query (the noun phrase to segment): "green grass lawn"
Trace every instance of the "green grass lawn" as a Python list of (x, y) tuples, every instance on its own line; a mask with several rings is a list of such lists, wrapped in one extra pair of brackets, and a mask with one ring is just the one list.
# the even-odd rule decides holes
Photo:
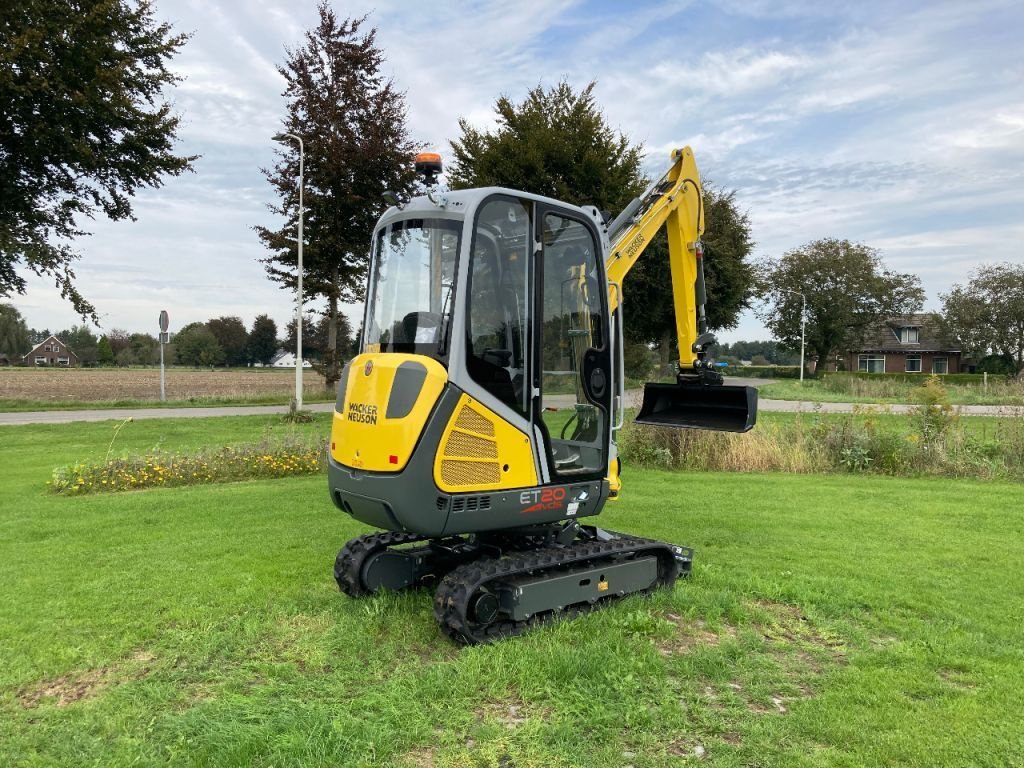
[[(1021, 569), (1024, 487), (1008, 484), (850, 476), (729, 475), (624, 470), (624, 498), (599, 518), (603, 525), (697, 547), (694, 577), (667, 591), (490, 647), (458, 648), (438, 635), (427, 591), (354, 601), (339, 594), (330, 575), (335, 550), (363, 529), (331, 506), (322, 477), (66, 498), (45, 493), (51, 467), (78, 459), (103, 458), (114, 427), (108, 424), (1, 427), (0, 534), (0, 762), (6, 765), (491, 766), (1006, 766), (1024, 763), (1024, 576)], [(113, 450), (177, 449), (258, 440), (265, 431), (326, 431), (326, 414), (310, 425), (286, 425), (271, 417), (138, 421), (123, 427)]]
[[(0, 412), (22, 412), (76, 410), (97, 410), (127, 408), (167, 408), (266, 405), (288, 405), (292, 398), (286, 394), (252, 394), (247, 395), (216, 397), (194, 397), (186, 399), (174, 399), (161, 402), (157, 400), (124, 399), (97, 401), (57, 401), (14, 398), (0, 399)], [(336, 395), (328, 392), (304, 393), (303, 404), (331, 402), (335, 401)]]
[[(767, 399), (820, 402), (897, 404), (918, 402), (917, 393), (922, 385), (882, 379), (877, 380), (844, 377), (836, 374), (832, 379), (799, 381), (783, 379), (758, 387), (760, 397)], [(951, 403), (958, 405), (1024, 405), (1024, 384), (994, 381), (989, 384), (988, 391), (984, 390), (982, 384), (949, 384), (946, 388)], [(928, 380), (926, 376), (921, 379), (921, 384)]]

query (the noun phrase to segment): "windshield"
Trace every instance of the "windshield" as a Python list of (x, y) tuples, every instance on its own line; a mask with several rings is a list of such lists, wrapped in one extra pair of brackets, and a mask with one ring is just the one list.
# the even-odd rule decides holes
[(424, 354), (437, 358), (445, 354), (445, 345), (452, 307), (455, 264), (461, 238), (462, 222), (443, 219), (408, 219), (393, 222), (379, 230), (375, 239), (374, 258), (368, 292), (368, 304), (364, 351), (398, 352)]

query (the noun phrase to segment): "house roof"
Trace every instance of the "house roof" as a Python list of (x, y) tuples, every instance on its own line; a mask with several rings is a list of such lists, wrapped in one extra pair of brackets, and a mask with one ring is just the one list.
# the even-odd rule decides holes
[(62, 345), (67, 351), (69, 355), (74, 355), (77, 359), (77, 356), (69, 346), (65, 342), (54, 335), (51, 335), (36, 345), (27, 353), (22, 357), (26, 359), (35, 354), (39, 349), (52, 340)]
[[(866, 330), (860, 345), (850, 348), (850, 352), (865, 352), (869, 351), (892, 352), (960, 352), (960, 346), (944, 338), (937, 317), (931, 313), (918, 313), (905, 316), (890, 318)], [(918, 327), (918, 343), (904, 343), (900, 341), (900, 330), (904, 327)]]

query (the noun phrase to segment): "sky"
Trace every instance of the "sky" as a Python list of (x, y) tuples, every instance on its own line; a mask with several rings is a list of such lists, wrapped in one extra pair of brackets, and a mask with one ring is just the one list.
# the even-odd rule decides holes
[[(566, 80), (578, 89), (596, 80), (595, 95), (610, 125), (646, 148), (648, 173), (665, 170), (671, 148), (691, 144), (703, 175), (721, 189), (735, 190), (737, 203), (749, 215), (757, 258), (774, 257), (819, 237), (844, 238), (877, 247), (887, 268), (919, 275), (927, 294), (926, 309), (940, 309), (940, 295), (982, 263), (1024, 260), (1024, 3), (980, 0), (948, 3), (773, 1), (638, 2), (541, 0), (410, 3), (406, 0), (333, 2), (340, 17), (368, 14), (386, 58), (385, 71), (406, 95), (410, 137), (447, 156), (461, 117), (480, 129), (494, 126), (493, 104), (501, 94), (519, 102), (530, 88)], [(191, 172), (135, 197), (136, 222), (89, 221), (90, 237), (79, 240), (78, 287), (97, 307), (102, 327), (156, 333), (159, 311), (169, 311), (172, 332), (189, 322), (236, 314), (249, 326), (257, 314), (268, 313), (282, 328), (294, 311), (293, 296), (268, 280), (258, 259), (265, 254), (252, 226), (279, 226), (267, 207), (275, 198), (259, 169), (274, 163), (274, 135), (284, 121), (283, 79), (275, 69), (318, 16), (313, 0), (156, 0), (157, 17), (193, 36), (171, 65), (185, 79), (169, 95), (182, 120), (177, 152), (202, 155)], [(57, 330), (81, 321), (48, 281), (28, 274), (29, 292), (11, 298), (32, 328)], [(737, 328), (717, 334), (722, 341), (771, 338), (753, 312), (745, 312)], [(362, 307), (345, 307), (357, 328)]]

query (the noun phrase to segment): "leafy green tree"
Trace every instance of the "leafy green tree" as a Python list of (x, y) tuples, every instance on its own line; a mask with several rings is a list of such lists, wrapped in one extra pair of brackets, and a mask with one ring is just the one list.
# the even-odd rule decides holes
[(99, 338), (97, 345), (97, 361), (100, 366), (108, 366), (113, 365), (115, 358), (114, 353), (109, 339), (105, 334)]
[(767, 257), (758, 264), (760, 294), (766, 304), (756, 314), (782, 345), (791, 349), (799, 349), (801, 334), (801, 291), (807, 298), (806, 347), (816, 356), (821, 366), (834, 365), (835, 354), (844, 351), (859, 342), (866, 330), (886, 318), (906, 315), (919, 311), (925, 299), (918, 276), (885, 270), (877, 250), (866, 245), (828, 237), (810, 242), (775, 259)]
[(207, 325), (217, 340), (224, 354), (224, 364), (228, 366), (245, 366), (248, 341), (248, 333), (241, 318), (234, 316), (223, 316), (208, 321)]
[(98, 362), (98, 339), (95, 333), (85, 324), (73, 325), (70, 329), (62, 331), (59, 336), (76, 355), (81, 365), (86, 367), (94, 365)]
[(48, 328), (40, 330), (31, 327), (29, 330), (30, 341), (33, 346), (40, 343), (52, 335)]
[(130, 349), (131, 343), (131, 333), (124, 329), (115, 328), (108, 331), (106, 335), (110, 344), (116, 362), (122, 356), (125, 351)]
[[(538, 85), (518, 105), (503, 95), (496, 103), (497, 127), (492, 131), (477, 130), (464, 119), (460, 119), (461, 138), (451, 142), (454, 160), (447, 173), (454, 188), (496, 185), (532, 192), (579, 205), (594, 205), (600, 209), (618, 213), (650, 183), (642, 174), (643, 148), (609, 126), (594, 97), (595, 82), (577, 92), (564, 80), (548, 90)], [(746, 215), (737, 209), (733, 193), (705, 188), (706, 276), (709, 294), (709, 327), (717, 328), (733, 327), (751, 295), (753, 276), (747, 258), (753, 245)], [(661, 233), (626, 277), (624, 311), (626, 336), (635, 343), (658, 343), (665, 362), (675, 341), (675, 322), (666, 237)]]
[(129, 338), (129, 344), (116, 357), (117, 365), (156, 365), (159, 361), (159, 343), (155, 336), (145, 333), (132, 333)]
[(29, 330), (21, 314), (12, 304), (0, 304), (0, 354), (6, 354), (11, 362), (20, 362), (21, 358), (31, 350), (32, 346), (30, 342)]
[(207, 367), (221, 364), (224, 359), (224, 352), (212, 331), (204, 323), (190, 323), (185, 326), (175, 335), (174, 340), (176, 359), (179, 364), (197, 367)]
[(264, 365), (268, 365), (272, 359), (278, 347), (276, 322), (266, 314), (261, 314), (255, 318), (248, 340), (247, 354), (250, 361)]
[(619, 211), (644, 190), (646, 183), (641, 171), (643, 149), (609, 126), (593, 95), (596, 83), (592, 82), (577, 93), (567, 82), (563, 81), (547, 90), (538, 86), (529, 91), (524, 101), (516, 105), (505, 95), (494, 104), (498, 124), (493, 132), (477, 130), (463, 117), (459, 122), (462, 137), (450, 143), (455, 159), (448, 169), (448, 178), (453, 189), (497, 185), (544, 195), (572, 203)]
[(87, 2), (68, 0), (22, 0), (0, 4), (0, 229), (0, 296), (25, 292), (25, 278), (16, 272), (19, 265), (54, 280), (59, 290), (81, 315), (95, 317), (95, 307), (77, 290), (72, 263), (79, 257), (70, 243), (84, 233), (81, 220), (101, 212), (114, 221), (133, 217), (130, 197), (143, 187), (159, 187), (165, 176), (175, 176), (190, 168), (195, 157), (173, 154), (179, 120), (167, 98), (170, 89), (180, 78), (167, 69), (168, 62), (185, 43), (189, 35), (172, 33), (170, 24), (156, 22), (151, 0)]
[(944, 328), (969, 354), (982, 355), (989, 351), (1013, 363), (1015, 375), (1024, 371), (1024, 265), (1000, 263), (983, 265), (973, 272), (966, 285), (955, 285), (948, 293), (940, 295), (943, 303), (942, 319)]
[[(306, 33), (303, 47), (288, 51), (285, 64), (277, 69), (286, 81), (287, 114), (282, 125), (285, 132), (301, 136), (305, 144), (304, 295), (327, 298), (328, 333), (323, 353), (327, 387), (333, 387), (340, 377), (338, 328), (342, 317), (337, 304), (362, 300), (369, 258), (367, 244), (377, 219), (388, 205), (382, 196), (385, 190), (408, 196), (414, 186), (413, 154), (415, 147), (406, 134), (404, 96), (382, 72), (383, 52), (376, 44), (376, 30), (362, 31), (367, 17), (339, 20), (326, 1), (319, 3), (319, 25)], [(270, 277), (292, 291), (296, 287), (298, 202), (296, 180), (299, 161), (298, 147), (288, 140), (276, 167), (262, 171), (281, 200), (269, 209), (286, 219), (282, 229), (254, 228), (271, 255), (262, 260)]]

